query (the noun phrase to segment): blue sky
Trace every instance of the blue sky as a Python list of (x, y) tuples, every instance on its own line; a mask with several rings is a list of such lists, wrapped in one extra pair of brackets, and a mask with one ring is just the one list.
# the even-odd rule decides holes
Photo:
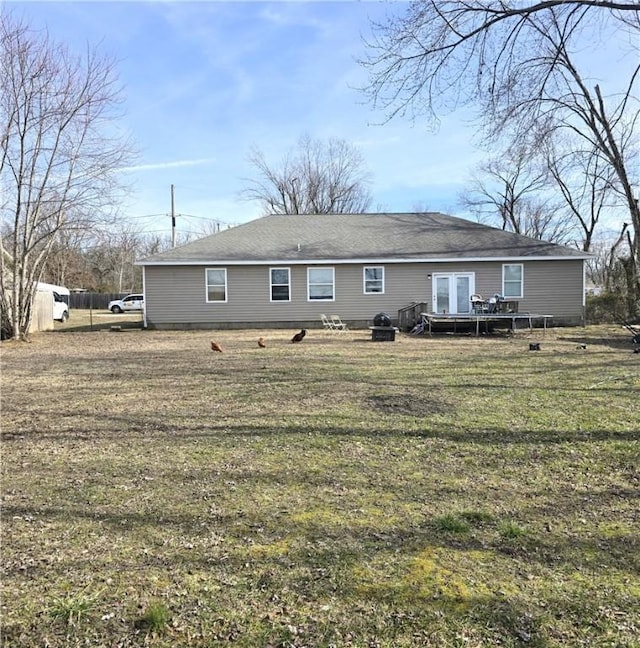
[(462, 112), (446, 116), (435, 134), (423, 124), (398, 119), (385, 124), (357, 89), (366, 82), (366, 73), (356, 61), (364, 52), (362, 37), (370, 32), (370, 19), (382, 19), (386, 13), (404, 10), (402, 2), (206, 2), (7, 2), (35, 28), (46, 28), (52, 38), (81, 53), (88, 43), (115, 57), (125, 96), (123, 124), (140, 153), (135, 165), (124, 173), (134, 189), (122, 213), (143, 230), (164, 233), (170, 232), (170, 186), (174, 184), (178, 232), (196, 232), (206, 218), (232, 224), (245, 222), (261, 215), (257, 204), (244, 201), (238, 194), (255, 172), (246, 159), (252, 147), (261, 149), (269, 162), (278, 163), (304, 132), (315, 138), (339, 137), (359, 147), (372, 177), (373, 208), (408, 212), (418, 207), (458, 214), (457, 199), (473, 166), (486, 155), (473, 145), (473, 130)]

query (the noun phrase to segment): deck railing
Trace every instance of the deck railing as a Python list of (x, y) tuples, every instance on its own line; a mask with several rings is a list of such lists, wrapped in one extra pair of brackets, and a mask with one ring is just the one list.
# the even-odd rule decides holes
[(425, 302), (413, 302), (413, 303), (398, 310), (398, 328), (403, 331), (410, 331), (417, 323), (421, 322), (421, 318), (420, 313), (427, 311), (430, 306)]

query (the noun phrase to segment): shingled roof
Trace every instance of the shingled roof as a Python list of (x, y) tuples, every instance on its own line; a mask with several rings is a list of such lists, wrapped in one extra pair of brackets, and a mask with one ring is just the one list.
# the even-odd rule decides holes
[(376, 213), (363, 214), (270, 215), (243, 224), (139, 261), (139, 265), (167, 265), (271, 263), (305, 263), (323, 262), (344, 263), (354, 261), (423, 261), (513, 259), (585, 258), (589, 255), (572, 248), (530, 238), (463, 219), (438, 213)]

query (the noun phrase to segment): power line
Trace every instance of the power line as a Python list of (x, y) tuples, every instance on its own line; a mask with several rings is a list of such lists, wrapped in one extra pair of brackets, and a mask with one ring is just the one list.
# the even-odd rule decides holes
[(136, 215), (131, 215), (127, 216), (127, 218), (136, 219), (149, 218), (153, 217), (166, 216), (168, 215), (165, 213), (158, 213), (156, 214)]
[[(175, 208), (175, 184), (170, 184), (170, 205), (171, 209), (170, 213), (160, 213), (140, 215), (129, 216), (129, 218), (134, 220), (167, 217), (171, 218), (171, 227), (170, 231), (171, 235), (172, 247), (175, 247), (177, 230), (177, 218), (194, 219), (212, 224), (215, 234), (224, 228), (229, 229), (238, 225), (240, 223), (232, 223), (213, 217), (182, 213), (176, 213)], [(198, 233), (191, 230), (183, 230), (184, 233), (197, 235)], [(154, 230), (152, 231), (147, 231), (147, 233), (160, 233), (165, 230)], [(206, 235), (204, 231), (199, 234)], [(193, 188), (185, 187), (193, 190)]]

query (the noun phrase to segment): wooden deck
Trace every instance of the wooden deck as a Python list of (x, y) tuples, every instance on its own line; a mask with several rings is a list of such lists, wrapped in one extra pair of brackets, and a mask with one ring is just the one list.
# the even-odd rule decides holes
[(423, 326), (424, 332), (432, 334), (435, 327), (439, 324), (446, 324), (450, 327), (452, 326), (455, 333), (458, 324), (464, 324), (467, 328), (475, 325), (476, 336), (480, 336), (481, 324), (482, 322), (486, 331), (491, 324), (501, 324), (508, 323), (512, 331), (518, 328), (518, 322), (527, 322), (529, 330), (532, 330), (534, 322), (542, 322), (545, 332), (547, 327), (547, 322), (553, 318), (553, 315), (532, 313), (525, 312), (521, 313), (484, 313), (450, 314), (425, 312), (421, 312), (420, 315)]

